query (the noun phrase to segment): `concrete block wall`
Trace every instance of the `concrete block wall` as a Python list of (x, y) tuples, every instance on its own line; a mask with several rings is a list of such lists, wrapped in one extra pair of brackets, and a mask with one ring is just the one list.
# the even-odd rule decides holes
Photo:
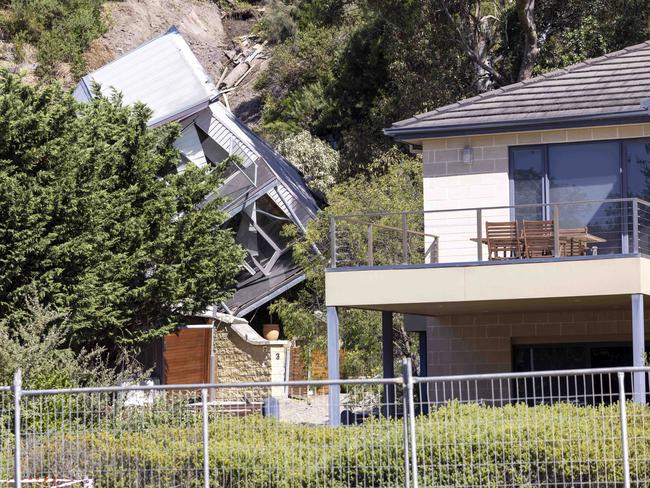
[[(445, 316), (429, 319), (427, 331), (428, 376), (504, 373), (513, 371), (513, 344), (527, 345), (561, 343), (610, 342), (632, 341), (631, 313), (629, 309), (604, 309), (598, 310), (509, 313)], [(485, 379), (476, 381), (464, 382), (453, 381), (429, 383), (429, 396), (434, 401), (443, 401), (451, 399), (475, 401), (479, 399), (487, 404), (501, 404), (508, 399), (524, 393), (512, 389), (514, 384), (510, 381)], [(650, 338), (649, 328), (646, 322), (646, 338)]]
[(512, 371), (512, 344), (538, 344), (560, 342), (603, 342), (630, 341), (632, 330), (630, 309), (603, 309), (594, 310), (503, 313), (430, 317), (427, 324), (428, 375), (472, 374), (481, 373), (496, 373)]
[[(611, 126), (459, 137), (436, 138), (423, 141), (423, 176), (424, 210), (441, 210), (510, 205), (509, 171), (509, 147), (527, 145), (633, 138), (650, 136), (650, 124)], [(426, 214), (425, 222), (426, 234), (439, 235), (440, 262), (477, 261), (476, 244), (469, 239), (476, 236), (477, 221), (475, 212)], [(509, 209), (484, 212), (482, 224), (483, 228), (485, 220), (510, 220)], [(471, 164), (464, 163), (462, 155), (464, 146), (472, 147), (473, 160)]]

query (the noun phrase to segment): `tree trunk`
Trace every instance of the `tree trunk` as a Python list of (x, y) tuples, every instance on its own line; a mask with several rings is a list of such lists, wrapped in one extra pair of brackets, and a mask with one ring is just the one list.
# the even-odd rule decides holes
[(399, 325), (394, 325), (394, 342), (400, 352), (400, 355), (405, 358), (412, 358), (413, 373), (415, 376), (419, 376), (419, 358), (417, 354), (414, 355), (412, 351), (412, 345), (410, 337), (404, 327), (403, 321), (399, 321)]
[(534, 18), (534, 14), (535, 0), (517, 0), (517, 8), (518, 16), (522, 26), (525, 36), (524, 50), (519, 72), (518, 77), (518, 81), (522, 81), (532, 77), (533, 69), (537, 60), (540, 51), (539, 44), (538, 35)]
[(508, 80), (492, 65), (491, 51), (498, 33), (497, 26), (499, 21), (494, 15), (483, 15), (480, 0), (468, 0), (459, 4), (460, 8), (455, 11), (459, 18), (457, 21), (450, 8), (447, 0), (439, 0), (442, 8), (455, 29), (458, 42), (468, 55), (476, 71), (476, 88), (479, 93), (508, 84)]

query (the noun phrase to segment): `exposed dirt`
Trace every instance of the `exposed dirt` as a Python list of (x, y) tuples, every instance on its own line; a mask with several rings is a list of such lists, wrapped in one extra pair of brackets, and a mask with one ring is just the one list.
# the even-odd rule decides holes
[(254, 87), (257, 76), (268, 67), (268, 60), (264, 60), (258, 64), (255, 64), (254, 68), (244, 81), (232, 92), (227, 95), (229, 98), (229, 103), (234, 114), (242, 121), (250, 125), (254, 125), (260, 120), (262, 99), (259, 93)]
[[(259, 121), (261, 110), (261, 98), (259, 92), (254, 88), (256, 77), (268, 67), (268, 60), (264, 59), (255, 63), (253, 69), (242, 83), (233, 91), (227, 94), (229, 104), (231, 109), (236, 116), (244, 122), (253, 126)], [(255, 16), (243, 18), (235, 16), (223, 18), (223, 24), (228, 40), (228, 46), (232, 48), (235, 44), (233, 39), (250, 34), (253, 27), (257, 19)], [(270, 55), (271, 49), (267, 46), (265, 56)], [(223, 62), (225, 66), (228, 60), (224, 57)], [(229, 70), (233, 67), (229, 65)], [(258, 11), (255, 15), (259, 15)]]
[[(167, 31), (171, 26), (176, 26), (216, 84), (228, 62), (223, 50), (234, 48), (233, 39), (249, 34), (257, 19), (255, 15), (247, 16), (222, 17), (222, 13), (215, 3), (197, 0), (127, 0), (107, 2), (104, 7), (109, 29), (102, 37), (94, 41), (85, 56), (89, 71), (94, 70)], [(254, 122), (259, 118), (260, 104), (259, 95), (253, 87), (257, 74), (269, 64), (265, 62), (258, 64), (237, 89), (228, 95), (228, 101), (233, 112), (247, 122)]]
[(171, 26), (176, 26), (211, 77), (216, 80), (220, 77), (224, 49), (229, 43), (221, 19), (221, 13), (218, 7), (211, 2), (192, 0), (128, 0), (107, 2), (104, 7), (109, 29), (102, 37), (94, 41), (86, 54), (86, 59), (89, 71), (94, 70), (167, 31)]
[[(142, 44), (163, 34), (173, 25), (178, 29), (215, 83), (219, 80), (224, 68), (229, 62), (223, 53), (227, 49), (232, 49), (240, 43), (232, 41), (250, 34), (260, 14), (259, 9), (250, 9), (250, 15), (229, 15), (222, 18), (222, 12), (214, 2), (202, 0), (125, 0), (106, 2), (103, 7), (108, 29), (104, 35), (92, 42), (84, 56), (87, 64), (87, 72), (93, 71), (136, 48)], [(241, 84), (227, 95), (231, 110), (246, 123), (253, 124), (259, 120), (261, 101), (259, 94), (254, 87), (256, 78), (268, 65), (268, 60), (260, 58)], [(13, 44), (0, 38), (0, 65), (13, 71), (25, 73), (27, 82), (37, 83), (38, 79), (34, 73), (36, 57), (33, 47), (24, 45), (22, 58), (18, 59)], [(70, 89), (77, 84), (68, 65), (63, 63), (55, 68), (55, 77)], [(271, 55), (268, 46), (264, 56)]]
[[(23, 53), (24, 59), (20, 61), (14, 45), (8, 41), (0, 39), (0, 68), (4, 68), (14, 72), (22, 72), (31, 76), (33, 76), (33, 71), (35, 67), (34, 63), (34, 57), (33, 53)], [(26, 46), (27, 50), (31, 46)]]

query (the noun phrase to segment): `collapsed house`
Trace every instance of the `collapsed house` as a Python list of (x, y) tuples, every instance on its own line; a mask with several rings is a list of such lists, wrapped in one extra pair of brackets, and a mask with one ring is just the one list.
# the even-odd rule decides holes
[(220, 162), (231, 156), (238, 156), (225, 171), (223, 185), (212, 195), (227, 197), (223, 209), (230, 217), (225, 225), (233, 230), (237, 242), (247, 250), (244, 266), (239, 276), (234, 296), (228, 302), (215, 304), (200, 317), (193, 317), (188, 321), (193, 324), (160, 342), (149, 354), (149, 361), (156, 364), (156, 374), (164, 383), (189, 383), (258, 380), (282, 380), (288, 378), (289, 342), (264, 339), (259, 333), (263, 321), (268, 321), (266, 304), (302, 281), (305, 277), (292, 258), (290, 241), (281, 233), (284, 224), (293, 223), (302, 231), (318, 210), (318, 205), (299, 171), (236, 118), (220, 100), (221, 94), (177, 30), (173, 29), (82, 78), (74, 92), (76, 100), (87, 101), (93, 97), (93, 84), (98, 82), (102, 95), (121, 92), (124, 105), (142, 101), (153, 111), (148, 125), (153, 128), (173, 121), (181, 124), (182, 132), (175, 144), (181, 153), (180, 172), (189, 161), (199, 167)]

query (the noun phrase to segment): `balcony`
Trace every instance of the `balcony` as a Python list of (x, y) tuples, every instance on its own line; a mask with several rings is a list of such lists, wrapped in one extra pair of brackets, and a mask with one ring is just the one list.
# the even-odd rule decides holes
[[(636, 198), (592, 201), (395, 213), (371, 213), (332, 217), (330, 231), (332, 264), (326, 275), (327, 304), (426, 315), (524, 309), (543, 306), (550, 300), (554, 306), (563, 306), (616, 303), (629, 300), (629, 294), (647, 293), (650, 288), (650, 203)], [(502, 233), (493, 233), (493, 224), (509, 222), (510, 242), (504, 242)]]

